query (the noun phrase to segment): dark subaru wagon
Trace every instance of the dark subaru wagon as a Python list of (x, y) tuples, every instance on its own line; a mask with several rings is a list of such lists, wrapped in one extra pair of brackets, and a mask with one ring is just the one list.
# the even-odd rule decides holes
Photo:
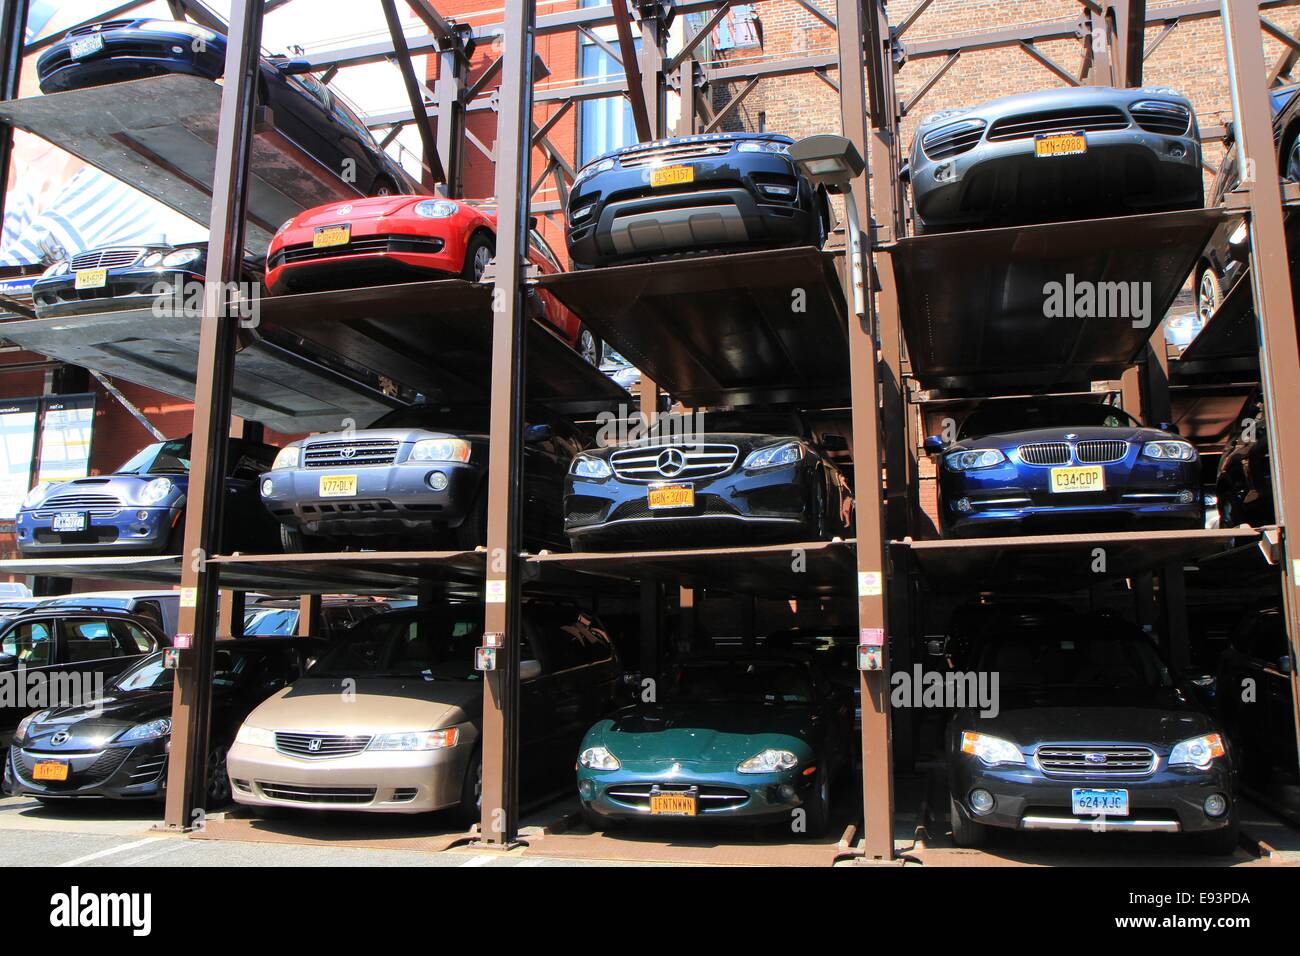
[(821, 246), (830, 228), (831, 218), (824, 191), (813, 187), (787, 155), (792, 138), (772, 133), (730, 133), (697, 135), (633, 145), (595, 159), (580, 169), (569, 196), (566, 243), (575, 269), (637, 261), (677, 254), (800, 245)]

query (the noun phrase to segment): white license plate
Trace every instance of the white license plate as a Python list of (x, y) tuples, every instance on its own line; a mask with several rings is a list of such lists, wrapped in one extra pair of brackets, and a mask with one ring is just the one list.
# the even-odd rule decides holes
[(1071, 791), (1072, 812), (1079, 816), (1096, 816), (1100, 815), (1129, 816), (1129, 795), (1127, 789), (1106, 789), (1076, 788)]
[(70, 54), (73, 59), (80, 59), (98, 52), (104, 48), (104, 41), (102, 36), (98, 34), (74, 40), (69, 45)]
[(321, 476), (319, 480), (319, 497), (344, 497), (357, 496), (357, 475), (331, 475), (329, 476)]
[(52, 519), (52, 531), (57, 532), (72, 532), (85, 530), (87, 526), (87, 514), (79, 512), (64, 512), (55, 514)]

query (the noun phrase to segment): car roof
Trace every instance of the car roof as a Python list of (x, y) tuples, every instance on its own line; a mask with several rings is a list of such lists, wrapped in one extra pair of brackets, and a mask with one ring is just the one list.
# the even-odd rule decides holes
[(132, 620), (142, 620), (144, 619), (126, 609), (109, 605), (88, 604), (36, 606), (23, 611), (11, 620), (26, 620), (36, 618), (65, 618), (104, 615)]

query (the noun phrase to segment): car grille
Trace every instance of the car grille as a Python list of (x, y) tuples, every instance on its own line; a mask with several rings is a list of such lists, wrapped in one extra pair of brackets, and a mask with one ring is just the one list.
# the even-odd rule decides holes
[(94, 24), (78, 27), (68, 31), (67, 37), (75, 37), (89, 35), (94, 33), (112, 30), (120, 28), (130, 24), (133, 20), (111, 20)]
[(316, 442), (307, 444), (304, 456), (304, 465), (309, 468), (366, 466), (373, 465), (389, 465), (395, 461), (400, 445), (400, 441), (385, 439), (366, 440), (340, 440)]
[(1026, 138), (1047, 134), (1081, 131), (1090, 132), (1124, 129), (1129, 125), (1129, 120), (1119, 108), (1101, 106), (1095, 107), (1062, 109), (1002, 118), (993, 123), (988, 135), (989, 141), (1002, 141)]
[(1076, 456), (1078, 461), (1085, 463), (1106, 463), (1120, 461), (1127, 455), (1129, 443), (1121, 440), (1087, 440), (1078, 442), (1076, 446)]
[(1056, 465), (1065, 464), (1070, 461), (1070, 446), (1064, 442), (1042, 442), (1028, 444), (1020, 446), (1018, 450), (1019, 456), (1023, 463), (1033, 465)]
[(330, 787), (312, 787), (293, 784), (282, 784), (263, 781), (257, 781), (257, 785), (270, 798), (288, 801), (307, 803), (322, 803), (346, 805), (366, 804), (372, 802), (376, 793), (376, 788), (356, 787), (352, 788)]
[(104, 268), (115, 268), (133, 265), (145, 255), (148, 250), (140, 248), (110, 248), (83, 253), (73, 257), (71, 261), (71, 266), (73, 270)]
[(268, 266), (275, 268), (284, 265), (346, 256), (403, 252), (408, 253), (438, 253), (445, 247), (442, 238), (420, 236), (389, 235), (358, 238), (345, 245), (315, 249), (310, 243), (287, 246), (272, 256)]
[(59, 511), (74, 510), (84, 510), (97, 517), (109, 517), (121, 511), (121, 503), (115, 495), (86, 495), (66, 494), (55, 496), (45, 501), (32, 513), (39, 518), (49, 518)]
[(1149, 132), (1173, 136), (1182, 136), (1188, 132), (1191, 121), (1191, 112), (1185, 107), (1177, 104), (1154, 101), (1144, 101), (1130, 107), (1129, 112), (1135, 122), (1143, 129)]
[(353, 736), (299, 733), (284, 733), (276, 732), (275, 739), (277, 751), (287, 755), (315, 758), (332, 758), (353, 755), (364, 751), (372, 739), (370, 736)]
[(673, 145), (636, 151), (619, 155), (619, 162), (622, 168), (636, 168), (648, 165), (658, 165), (694, 159), (705, 158), (727, 154), (732, 148), (732, 141), (724, 140)]
[(648, 809), (652, 790), (662, 793), (682, 793), (695, 789), (703, 812), (739, 807), (749, 799), (749, 793), (741, 788), (718, 786), (703, 786), (696, 788), (686, 785), (641, 783), (639, 784), (621, 784), (610, 788), (604, 793), (609, 799), (631, 806)]
[(133, 785), (150, 782), (158, 777), (166, 764), (166, 755), (160, 755), (143, 760), (137, 764), (130, 774), (128, 783)]
[(668, 480), (693, 480), (722, 475), (733, 469), (739, 456), (739, 447), (729, 444), (698, 444), (642, 447), (615, 451), (610, 458), (610, 464), (616, 476), (624, 481), (645, 482)]
[(1037, 749), (1037, 760), (1042, 771), (1047, 775), (1071, 776), (1100, 774), (1137, 776), (1148, 774), (1155, 768), (1156, 758), (1154, 751), (1145, 747), (1124, 747), (1108, 746), (1090, 747), (1068, 746), (1044, 746)]
[(922, 147), (927, 157), (937, 161), (963, 153), (973, 148), (980, 140), (987, 124), (982, 120), (968, 120), (945, 126), (925, 135), (922, 140)]
[[(65, 781), (41, 781), (39, 785), (51, 789), (73, 789), (98, 784), (112, 776), (123, 764), (131, 752), (130, 746), (104, 750), (91, 765), (80, 771), (72, 770), (69, 774), (69, 779)], [(25, 781), (31, 782), (34, 765), (39, 760), (51, 759), (66, 760), (84, 755), (71, 753), (67, 754), (45, 753), (33, 754), (23, 750), (16, 750), (16, 763), (19, 774)]]

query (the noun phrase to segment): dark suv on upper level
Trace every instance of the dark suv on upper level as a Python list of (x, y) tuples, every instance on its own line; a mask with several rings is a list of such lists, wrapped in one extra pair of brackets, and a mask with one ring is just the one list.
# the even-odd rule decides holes
[(575, 269), (651, 259), (676, 254), (806, 244), (820, 247), (831, 225), (824, 191), (814, 188), (788, 157), (789, 137), (768, 133), (718, 133), (659, 140), (623, 148), (591, 161), (580, 169), (569, 196), (566, 243)]

